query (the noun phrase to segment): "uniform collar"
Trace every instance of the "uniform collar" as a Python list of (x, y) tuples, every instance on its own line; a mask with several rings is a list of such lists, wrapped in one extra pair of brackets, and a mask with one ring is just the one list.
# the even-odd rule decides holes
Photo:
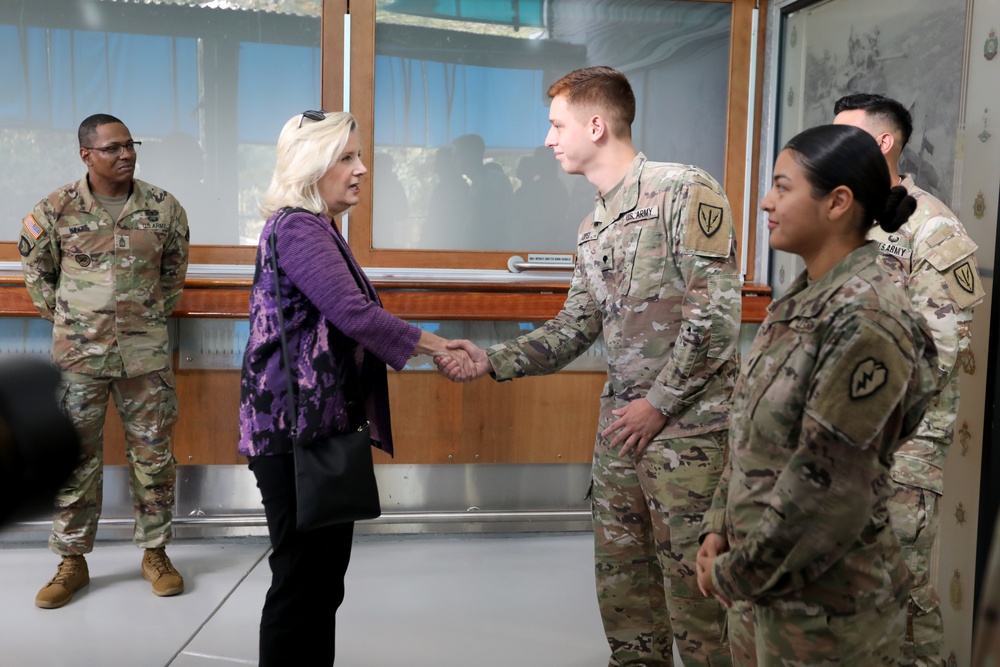
[(638, 203), (639, 193), (639, 182), (643, 166), (647, 159), (641, 152), (636, 155), (623, 179), (610, 194), (609, 198), (604, 198), (598, 193), (595, 198), (595, 206), (594, 227), (599, 229), (614, 222), (623, 215), (635, 209)]
[(869, 241), (843, 259), (821, 278), (809, 285), (807, 272), (803, 271), (797, 278), (786, 294), (771, 304), (768, 308), (772, 321), (784, 321), (798, 317), (815, 317), (822, 311), (831, 295), (840, 289), (846, 281), (850, 279), (866, 267), (876, 262), (878, 255), (877, 242)]
[[(81, 180), (76, 183), (76, 189), (84, 204), (84, 210), (92, 214), (95, 208), (105, 209), (97, 200), (90, 186), (89, 179), (89, 175), (85, 175)], [(132, 212), (137, 204), (137, 198), (133, 197), (136, 190), (136, 179), (132, 179), (125, 205), (122, 211), (121, 217)]]

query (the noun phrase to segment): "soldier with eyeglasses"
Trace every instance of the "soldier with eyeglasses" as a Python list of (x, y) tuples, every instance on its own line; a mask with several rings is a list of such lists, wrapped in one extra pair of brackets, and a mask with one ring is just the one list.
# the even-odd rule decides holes
[(48, 546), (62, 558), (55, 576), (36, 594), (36, 607), (57, 609), (70, 601), (74, 593), (90, 582), (85, 555), (92, 551), (101, 512), (103, 473), (103, 430), (109, 395), (113, 398), (124, 428), (130, 475), (129, 483), (135, 518), (134, 543), (144, 550), (140, 571), (158, 597), (181, 594), (185, 583), (164, 551), (171, 538), (176, 466), (171, 447), (171, 432), (178, 415), (166, 322), (181, 295), (188, 262), (189, 234), (186, 213), (178, 201), (163, 189), (134, 178), (137, 145), (126, 126), (116, 117), (100, 113), (86, 118), (79, 127), (79, 154), (88, 171), (80, 181), (63, 186), (38, 203), (24, 219), (19, 242), (26, 287), (41, 316), (53, 323), (52, 360), (62, 373), (59, 401), (81, 436), (82, 460), (55, 499), (56, 511)]

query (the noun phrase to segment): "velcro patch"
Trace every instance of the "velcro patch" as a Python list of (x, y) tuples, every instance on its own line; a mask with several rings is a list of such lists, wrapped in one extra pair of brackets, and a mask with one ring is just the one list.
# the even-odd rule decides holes
[(684, 245), (686, 249), (700, 255), (714, 257), (728, 257), (731, 250), (733, 229), (730, 208), (727, 200), (708, 187), (697, 183), (691, 183), (689, 191), (689, 198), (686, 204), (684, 238)]
[(970, 258), (951, 267), (944, 275), (951, 294), (959, 308), (963, 310), (978, 303), (984, 297), (985, 293), (980, 283), (977, 270), (974, 261)]
[(851, 338), (841, 343), (842, 347), (828, 355), (828, 361), (817, 371), (816, 384), (812, 390), (813, 401), (809, 409), (826, 426), (846, 436), (852, 445), (861, 448), (866, 447), (881, 431), (909, 383), (912, 367), (911, 363), (900, 347), (906, 341), (896, 341), (873, 324), (862, 319)]
[(23, 223), (25, 228), (36, 241), (43, 232), (42, 227), (36, 221), (32, 214), (30, 214), (24, 218)]
[(22, 234), (19, 241), (18, 246), (19, 251), (22, 257), (27, 257), (33, 249), (35, 247), (29, 239), (27, 234)]

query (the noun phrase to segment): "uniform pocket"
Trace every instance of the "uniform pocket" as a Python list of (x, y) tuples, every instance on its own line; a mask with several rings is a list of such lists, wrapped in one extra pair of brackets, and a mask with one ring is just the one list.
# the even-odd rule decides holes
[(634, 230), (627, 252), (627, 257), (631, 268), (627, 294), (631, 297), (644, 300), (658, 297), (662, 285), (667, 254), (666, 235), (660, 227), (644, 226)]
[(727, 360), (735, 357), (741, 323), (742, 305), (741, 298), (742, 276), (738, 274), (718, 274), (709, 277), (708, 282), (710, 292), (711, 316), (711, 338), (708, 353), (709, 358)]

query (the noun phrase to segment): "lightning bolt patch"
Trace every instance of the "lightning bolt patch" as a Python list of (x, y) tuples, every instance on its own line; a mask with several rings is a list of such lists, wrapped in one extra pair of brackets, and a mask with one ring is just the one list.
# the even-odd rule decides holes
[(851, 376), (849, 394), (852, 399), (861, 399), (872, 395), (887, 382), (887, 369), (883, 363), (872, 358), (867, 358), (856, 366)]
[(723, 208), (703, 203), (699, 203), (698, 210), (698, 222), (702, 231), (706, 237), (711, 237), (720, 229), (723, 216)]

